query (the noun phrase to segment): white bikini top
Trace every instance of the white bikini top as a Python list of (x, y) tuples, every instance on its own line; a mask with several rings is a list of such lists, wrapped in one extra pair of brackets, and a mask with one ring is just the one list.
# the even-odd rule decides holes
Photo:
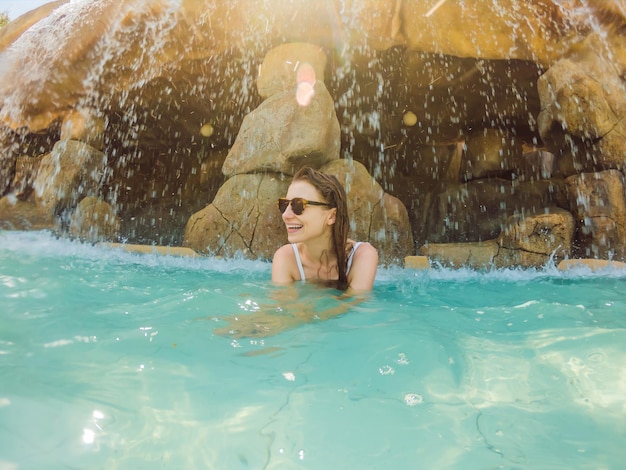
[[(299, 253), (298, 247), (296, 243), (291, 243), (292, 247), (294, 251), (299, 272), (301, 277), (301, 281), (304, 282), (305, 280), (305, 276), (303, 267)], [(348, 275), (350, 271), (353, 259), (353, 256), (357, 249), (363, 242), (355, 242), (349, 255), (347, 263), (346, 275)]]

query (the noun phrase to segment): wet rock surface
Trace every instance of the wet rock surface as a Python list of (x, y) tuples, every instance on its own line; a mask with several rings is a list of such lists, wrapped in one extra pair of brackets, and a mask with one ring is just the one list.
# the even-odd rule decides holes
[[(99, 239), (163, 245), (187, 245), (206, 253), (267, 258), (284, 239), (274, 200), (285, 193), (291, 173), (306, 163), (360, 183), (351, 187), (354, 237), (376, 244), (385, 262), (395, 262), (427, 245), (430, 253), (447, 243), (437, 258), (479, 266), (489, 264), (534, 266), (553, 255), (625, 259), (624, 172), (626, 168), (626, 51), (624, 10), (620, 2), (548, 1), (422, 2), (418, 1), (310, 2), (235, 0), (231, 2), (200, 0), (193, 2), (97, 0), (83, 3), (53, 2), (0, 29), (0, 228), (48, 229), (89, 238), (84, 209), (103, 203), (112, 224), (91, 231)], [(513, 225), (533, 242), (532, 250), (521, 240), (504, 242)], [(543, 238), (525, 227), (542, 226)], [(571, 245), (557, 250), (554, 240)], [(561, 221), (537, 220), (547, 214)]]

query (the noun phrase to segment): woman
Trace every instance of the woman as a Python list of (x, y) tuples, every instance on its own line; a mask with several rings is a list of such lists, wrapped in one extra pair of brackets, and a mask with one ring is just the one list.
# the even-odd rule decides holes
[(286, 227), (289, 244), (283, 246), (275, 252), (272, 265), (272, 280), (279, 284), (291, 284), (295, 281), (318, 281), (345, 291), (352, 297), (349, 301), (340, 295), (335, 306), (321, 309), (306, 299), (299, 299), (298, 293), (291, 289), (274, 293), (280, 302), (279, 306), (263, 305), (254, 313), (247, 315), (238, 314), (228, 318), (226, 327), (216, 329), (216, 333), (240, 338), (269, 336), (299, 325), (332, 318), (345, 313), (365, 298), (358, 294), (372, 289), (376, 273), (378, 258), (377, 250), (368, 243), (358, 243), (347, 238), (349, 223), (345, 191), (337, 179), (305, 166), (297, 172), (288, 190), (286, 198), (278, 199), (278, 205)]
[(358, 242), (348, 239), (349, 221), (345, 190), (336, 178), (305, 166), (296, 173), (285, 197), (278, 200), (278, 205), (287, 230), (288, 243), (275, 252), (272, 265), (272, 281), (281, 284), (287, 284), (295, 281), (316, 280), (350, 292), (360, 292), (372, 290), (378, 262), (378, 251), (367, 242)]

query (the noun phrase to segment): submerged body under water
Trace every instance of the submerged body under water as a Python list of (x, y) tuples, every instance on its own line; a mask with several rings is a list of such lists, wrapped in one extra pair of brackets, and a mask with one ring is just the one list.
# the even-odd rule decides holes
[[(270, 281), (270, 264), (240, 260), (192, 259), (143, 255), (59, 240), (45, 233), (2, 232), (0, 244), (0, 469), (60, 468), (371, 469), (444, 468), (461, 469), (508, 468), (618, 469), (626, 459), (626, 271), (507, 270), (485, 273), (466, 271), (380, 269), (373, 293), (361, 303), (347, 303), (334, 291), (310, 285), (295, 285), (286, 299)], [(254, 336), (237, 338), (235, 325), (261, 314), (274, 319)], [(300, 306), (311, 315), (269, 336), (282, 317), (297, 318)], [(346, 306), (344, 314), (326, 320), (326, 312)]]

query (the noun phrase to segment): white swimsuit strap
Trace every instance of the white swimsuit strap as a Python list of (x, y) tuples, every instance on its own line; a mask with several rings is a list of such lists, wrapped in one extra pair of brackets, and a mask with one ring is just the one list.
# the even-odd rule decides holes
[(305, 282), (305, 276), (303, 267), (299, 253), (299, 251), (296, 243), (292, 243), (292, 248), (293, 248), (296, 259), (297, 266), (301, 277), (301, 281)]
[(363, 242), (355, 242), (353, 246), (350, 254), (348, 258), (346, 273), (346, 275), (348, 275), (350, 271), (352, 264), (353, 260), (353, 256), (356, 251), (358, 248)]

